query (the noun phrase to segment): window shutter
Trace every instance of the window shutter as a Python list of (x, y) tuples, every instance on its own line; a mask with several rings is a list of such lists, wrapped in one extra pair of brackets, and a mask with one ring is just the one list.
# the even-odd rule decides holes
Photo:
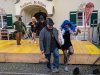
[(98, 20), (97, 21), (98, 17), (98, 11), (96, 10), (92, 12), (90, 23), (92, 24), (90, 24), (92, 28), (93, 24), (95, 26), (97, 26)]
[(12, 14), (8, 14), (6, 15), (7, 17), (7, 25), (9, 29), (12, 29)]
[(74, 23), (75, 25), (76, 23), (76, 11), (72, 11), (71, 13), (70, 11), (70, 21)]

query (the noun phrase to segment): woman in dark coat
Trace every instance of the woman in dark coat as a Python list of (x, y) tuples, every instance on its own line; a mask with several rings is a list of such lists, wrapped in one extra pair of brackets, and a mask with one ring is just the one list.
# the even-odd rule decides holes
[(34, 17), (32, 17), (32, 22), (29, 23), (29, 24), (31, 27), (32, 36), (32, 40), (33, 40), (35, 44), (36, 42), (36, 18)]

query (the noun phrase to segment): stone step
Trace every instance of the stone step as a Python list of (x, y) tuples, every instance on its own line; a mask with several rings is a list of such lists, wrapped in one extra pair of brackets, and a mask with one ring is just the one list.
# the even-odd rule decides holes
[(11, 72), (0, 72), (0, 75), (48, 75), (50, 74), (45, 74), (33, 73), (23, 73)]

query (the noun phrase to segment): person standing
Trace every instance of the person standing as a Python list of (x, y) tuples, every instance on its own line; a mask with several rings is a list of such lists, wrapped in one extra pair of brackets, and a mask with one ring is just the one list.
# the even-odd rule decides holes
[[(58, 30), (57, 29), (53, 27), (54, 23), (52, 19), (51, 18), (47, 18), (47, 24), (41, 31), (39, 37), (40, 49), (43, 55), (44, 53), (45, 55), (45, 56), (48, 60), (47, 65), (47, 69), (48, 67), (49, 71), (55, 72), (59, 72), (59, 54), (58, 47), (59, 43), (58, 38)], [(53, 64), (52, 67), (50, 61), (51, 57), (51, 53), (53, 53), (54, 61), (53, 59)]]
[(21, 43), (21, 41), (23, 29), (24, 29), (26, 30), (26, 26), (25, 25), (22, 21), (21, 17), (16, 17), (18, 20), (13, 23), (13, 25), (15, 30), (15, 34), (17, 42), (17, 45), (21, 45), (20, 41)]
[(79, 32), (80, 34), (80, 30), (78, 28), (76, 32), (75, 30), (76, 26), (69, 21), (68, 20), (64, 20), (64, 21), (61, 26), (62, 34), (64, 41), (64, 43), (61, 47), (63, 51), (64, 57), (64, 64), (66, 65), (65, 70), (66, 71), (68, 71), (68, 67), (67, 66), (70, 56), (71, 55), (74, 53), (73, 45), (72, 45), (70, 37), (71, 37), (71, 34), (76, 36), (76, 34), (77, 36)]
[(37, 29), (36, 33), (37, 31), (37, 35), (39, 35), (41, 30), (46, 26), (46, 22), (43, 16), (41, 14), (40, 19), (37, 23), (36, 29)]
[(32, 36), (32, 40), (33, 40), (35, 44), (36, 42), (36, 22), (37, 22), (35, 17), (32, 17), (32, 22), (29, 23), (29, 24), (31, 27)]

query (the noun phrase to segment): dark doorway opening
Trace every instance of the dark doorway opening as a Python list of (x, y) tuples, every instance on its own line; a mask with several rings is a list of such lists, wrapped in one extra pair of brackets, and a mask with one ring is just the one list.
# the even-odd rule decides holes
[[(37, 23), (37, 27), (36, 36), (39, 36), (39, 34), (42, 29), (46, 24), (46, 20), (47, 14), (43, 12), (39, 12), (35, 14), (34, 17), (36, 18), (38, 22)], [(45, 21), (41, 22), (40, 17), (41, 16), (42, 16), (44, 20)]]
[(34, 15), (34, 16), (37, 20), (38, 22), (40, 19), (41, 14), (46, 21), (47, 14), (43, 12), (39, 12)]

